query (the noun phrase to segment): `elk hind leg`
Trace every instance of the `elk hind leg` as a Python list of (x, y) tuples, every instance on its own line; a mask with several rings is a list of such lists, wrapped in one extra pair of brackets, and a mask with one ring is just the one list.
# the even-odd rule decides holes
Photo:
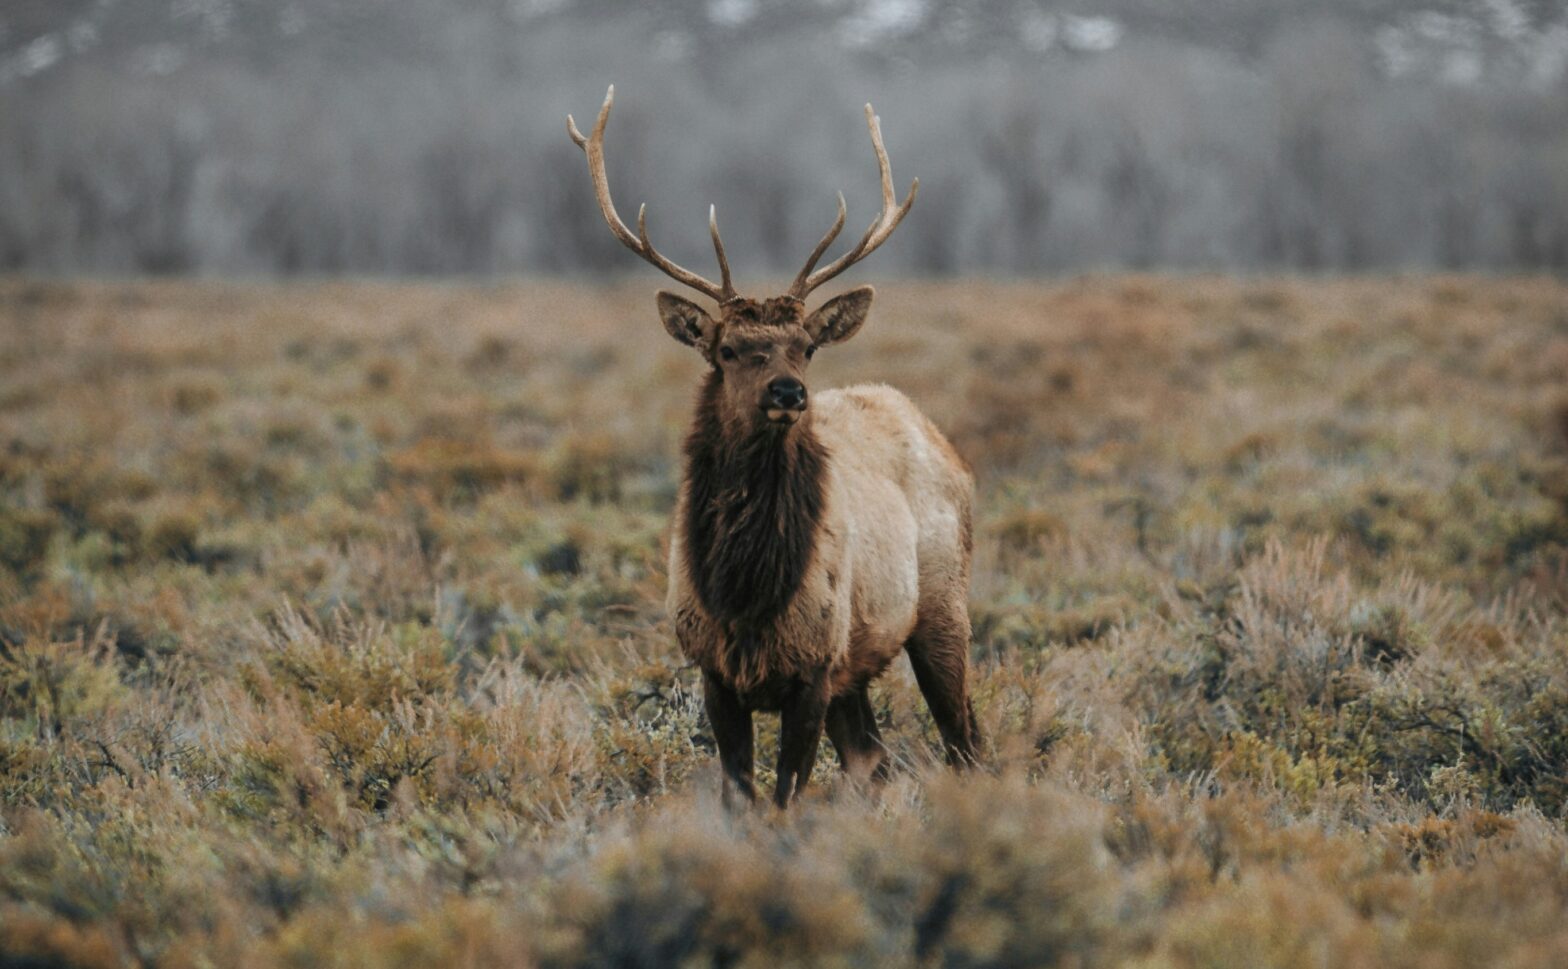
[(948, 761), (956, 768), (978, 764), (980, 737), (968, 691), (967, 679), (970, 626), (966, 610), (960, 604), (957, 608), (945, 607), (921, 616), (905, 647), (919, 687), (942, 737)]
[(855, 780), (862, 781), (868, 778), (877, 781), (885, 780), (888, 774), (887, 756), (869, 697), (868, 684), (861, 684), (858, 688), (835, 698), (829, 705), (826, 722), (827, 733), (835, 748), (845, 773)]

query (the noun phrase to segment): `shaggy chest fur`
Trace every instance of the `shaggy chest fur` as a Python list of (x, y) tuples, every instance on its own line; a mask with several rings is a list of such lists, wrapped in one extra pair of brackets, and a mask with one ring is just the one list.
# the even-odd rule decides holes
[(696, 417), (685, 447), (688, 503), (683, 535), (688, 576), (704, 611), (738, 641), (752, 639), (782, 616), (800, 588), (813, 559), (824, 512), (827, 453), (806, 423), (789, 431), (767, 431), (738, 440), (724, 433), (717, 406), (723, 378), (711, 373), (700, 394)]

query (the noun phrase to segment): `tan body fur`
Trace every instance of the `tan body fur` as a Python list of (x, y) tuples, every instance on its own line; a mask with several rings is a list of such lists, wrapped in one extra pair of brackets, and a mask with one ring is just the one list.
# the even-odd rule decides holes
[(706, 615), (688, 576), (681, 538), (687, 502), (684, 488), (672, 534), (668, 606), (684, 653), (701, 667), (718, 671), (738, 692), (765, 700), (758, 709), (775, 708), (765, 701), (769, 679), (803, 676), (816, 667), (828, 668), (831, 697), (844, 694), (881, 673), (903, 649), (920, 620), (952, 626), (952, 634), (968, 640), (967, 605), (973, 480), (963, 463), (934, 425), (904, 395), (887, 386), (859, 386), (824, 392), (815, 398), (808, 424), (829, 452), (825, 514), (812, 562), (790, 607), (773, 625), (762, 649), (742, 656), (731, 650), (719, 625)]

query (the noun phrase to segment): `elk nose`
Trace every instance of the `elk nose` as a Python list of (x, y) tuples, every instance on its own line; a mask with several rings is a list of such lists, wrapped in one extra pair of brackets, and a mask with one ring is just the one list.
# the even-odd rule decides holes
[(799, 380), (789, 377), (782, 377), (774, 380), (769, 384), (769, 391), (772, 407), (785, 410), (801, 410), (805, 408), (807, 393), (806, 388)]

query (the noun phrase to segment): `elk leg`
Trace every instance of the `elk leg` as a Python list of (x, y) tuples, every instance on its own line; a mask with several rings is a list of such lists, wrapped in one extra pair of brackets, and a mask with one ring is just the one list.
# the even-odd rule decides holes
[(966, 683), (970, 628), (967, 615), (961, 608), (938, 616), (922, 617), (905, 647), (910, 659), (917, 682), (942, 737), (948, 761), (953, 767), (965, 767), (978, 763), (979, 733)]
[(748, 804), (755, 801), (752, 713), (742, 705), (736, 693), (715, 674), (704, 670), (704, 696), (706, 709), (718, 748), (723, 775), (723, 800), (726, 808), (733, 808), (734, 789), (738, 789)]
[(868, 776), (877, 781), (885, 780), (888, 774), (886, 753), (869, 698), (868, 685), (862, 684), (858, 689), (835, 698), (830, 704), (827, 712), (826, 729), (838, 755), (845, 773), (857, 779), (863, 779)]
[(806, 787), (813, 767), (828, 708), (827, 679), (825, 674), (801, 683), (786, 698), (781, 708), (780, 742), (777, 770), (777, 783), (774, 800), (779, 808), (787, 807)]

